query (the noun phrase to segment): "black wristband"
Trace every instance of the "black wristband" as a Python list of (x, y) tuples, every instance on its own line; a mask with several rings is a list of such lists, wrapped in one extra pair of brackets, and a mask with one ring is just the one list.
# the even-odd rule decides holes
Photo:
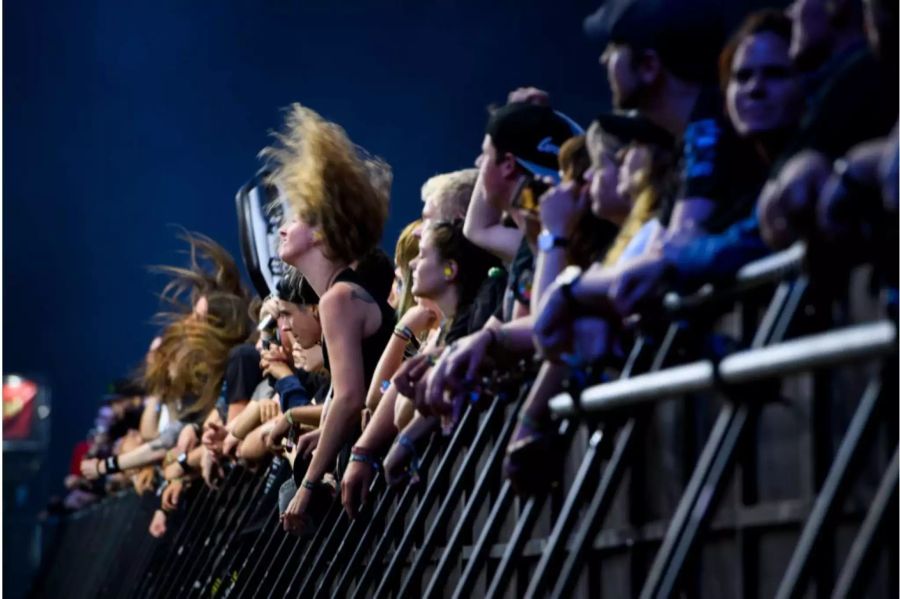
[(191, 467), (188, 462), (188, 454), (183, 452), (177, 457), (176, 462), (181, 466), (184, 473), (187, 473), (191, 471)]
[(105, 474), (110, 474), (115, 473), (120, 471), (118, 460), (118, 456), (110, 456), (105, 459), (106, 470)]

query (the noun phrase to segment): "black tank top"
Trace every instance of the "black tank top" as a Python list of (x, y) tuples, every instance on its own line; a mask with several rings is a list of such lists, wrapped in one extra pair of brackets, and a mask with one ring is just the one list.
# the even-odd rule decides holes
[[(396, 315), (394, 311), (387, 303), (386, 298), (380, 297), (369, 287), (358, 273), (351, 268), (347, 268), (336, 276), (334, 283), (345, 282), (355, 284), (367, 292), (378, 306), (381, 314), (381, 325), (373, 334), (363, 339), (362, 346), (365, 391), (367, 391), (379, 360), (396, 324)], [(323, 340), (323, 352), (325, 368), (330, 370), (330, 362), (327, 347)]]

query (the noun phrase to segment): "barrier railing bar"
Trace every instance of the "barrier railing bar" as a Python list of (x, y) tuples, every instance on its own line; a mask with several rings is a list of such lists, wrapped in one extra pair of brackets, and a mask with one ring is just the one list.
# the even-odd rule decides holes
[[(157, 591), (157, 596), (165, 597), (174, 596), (174, 592), (180, 582), (185, 570), (189, 568), (195, 554), (202, 545), (202, 540), (206, 535), (216, 515), (221, 512), (222, 506), (228, 503), (229, 498), (234, 491), (235, 484), (241, 477), (243, 473), (240, 468), (232, 468), (228, 473), (220, 491), (210, 494), (211, 500), (205, 510), (199, 514), (198, 521), (191, 532), (173, 555), (174, 562), (171, 568), (171, 572), (163, 582), (163, 586)], [(169, 572), (168, 567), (164, 572)]]
[[(377, 567), (383, 563), (383, 556), (389, 549), (394, 532), (398, 526), (400, 526), (416, 495), (423, 491), (421, 485), (413, 486), (407, 485), (388, 520), (374, 549), (370, 552), (368, 561), (353, 591), (352, 597), (364, 597), (367, 591), (368, 584), (375, 572)], [(436, 433), (431, 439), (421, 459), (420, 469), (426, 470), (438, 454), (440, 442)], [(349, 570), (345, 569), (345, 576), (349, 575)]]
[(900, 482), (900, 447), (894, 453), (880, 482), (878, 489), (867, 514), (852, 545), (836, 584), (832, 596), (838, 599), (864, 596), (866, 583), (870, 581), (870, 574), (876, 562), (875, 557), (882, 534), (895, 534), (896, 526), (889, 526), (891, 513), (896, 519), (898, 482)]
[(605, 433), (601, 428), (593, 432), (589, 441), (587, 450), (580, 464), (572, 484), (566, 496), (563, 506), (544, 547), (525, 594), (528, 598), (542, 596), (545, 591), (547, 575), (557, 568), (563, 545), (571, 533), (577, 519), (577, 514), (583, 504), (588, 490), (595, 485), (599, 474), (597, 470), (603, 457), (600, 451), (600, 442)]
[(346, 562), (338, 580), (337, 586), (333, 591), (333, 596), (342, 596), (356, 571), (357, 565), (361, 560), (371, 541), (372, 537), (380, 527), (390, 506), (395, 497), (395, 488), (387, 487), (378, 499), (378, 502), (366, 524), (365, 528), (350, 557)]
[(216, 547), (210, 551), (206, 562), (200, 570), (195, 580), (192, 596), (202, 595), (215, 578), (219, 567), (233, 549), (233, 544), (238, 537), (240, 532), (250, 518), (257, 511), (252, 508), (255, 501), (262, 497), (262, 493), (267, 477), (267, 470), (258, 475), (255, 484), (247, 485), (247, 490), (240, 502), (240, 507), (236, 509), (226, 523), (225, 528)]
[[(852, 326), (824, 333), (810, 335), (763, 348), (737, 352), (723, 359), (719, 365), (719, 375), (722, 381), (729, 384), (738, 384), (764, 378), (773, 378), (829, 366), (874, 358), (889, 353), (896, 347), (897, 337), (895, 326), (889, 320)], [(608, 410), (711, 389), (715, 383), (715, 367), (711, 361), (699, 361), (628, 379), (610, 382), (587, 389), (582, 395), (582, 409), (593, 412)], [(557, 416), (570, 416), (575, 413), (571, 398), (565, 393), (551, 399), (551, 408)]]
[(251, 476), (250, 472), (239, 466), (240, 471), (239, 476), (226, 493), (226, 498), (223, 505), (212, 514), (212, 519), (209, 525), (201, 536), (203, 540), (197, 547), (195, 552), (188, 561), (187, 567), (179, 577), (179, 584), (176, 597), (185, 597), (193, 585), (197, 571), (202, 565), (210, 550), (217, 542), (223, 530), (223, 526), (227, 521), (230, 514), (234, 513), (242, 498), (246, 493), (247, 481)]
[[(406, 561), (407, 555), (420, 531), (433, 505), (439, 498), (439, 491), (442, 487), (446, 478), (450, 476), (453, 465), (478, 428), (480, 412), (471, 404), (464, 414), (444, 452), (435, 471), (430, 475), (425, 491), (394, 552), (374, 593), (374, 597), (383, 597), (391, 590), (399, 574), (399, 570)], [(489, 409), (496, 412), (506, 404), (502, 397), (493, 397)]]
[(500, 527), (503, 519), (500, 515), (506, 512), (514, 495), (509, 480), (504, 480), (486, 520), (479, 536), (473, 548), (462, 574), (457, 583), (452, 595), (452, 599), (461, 599), (471, 594), (476, 575), (479, 573), (492, 539)]
[(672, 292), (665, 295), (662, 306), (669, 311), (681, 311), (699, 307), (720, 295), (733, 296), (757, 287), (771, 283), (775, 283), (788, 275), (797, 273), (802, 268), (806, 255), (806, 245), (801, 240), (789, 248), (748, 264), (741, 268), (727, 287), (717, 288), (710, 284), (706, 284), (692, 294), (682, 295)]
[(775, 596), (779, 599), (798, 597), (802, 595), (810, 573), (810, 568), (816, 552), (816, 542), (831, 525), (849, 488), (850, 480), (862, 459), (864, 451), (872, 441), (872, 432), (878, 420), (878, 409), (882, 394), (881, 382), (877, 378), (870, 382), (843, 438), (825, 482), (817, 497)]
[(528, 539), (528, 535), (539, 516), (546, 499), (547, 495), (529, 497), (522, 508), (513, 531), (507, 542), (504, 553), (491, 581), (485, 597), (491, 599), (503, 595), (512, 573), (512, 568), (524, 544)]
[[(246, 568), (249, 561), (259, 548), (267, 528), (266, 523), (277, 522), (277, 497), (281, 485), (290, 474), (290, 465), (286, 458), (276, 455), (270, 464), (268, 471), (263, 477), (264, 490), (263, 495), (252, 510), (247, 523), (243, 524), (235, 539), (238, 544), (236, 550), (229, 551), (229, 557), (219, 568), (219, 577), (214, 572), (209, 584), (213, 587), (203, 591), (218, 595), (220, 591), (223, 597), (230, 596), (241, 574)], [(253, 531), (244, 530), (250, 522), (259, 522), (260, 525), (254, 536)]]
[(193, 495), (189, 491), (184, 495), (188, 506), (184, 519), (169, 542), (168, 549), (164, 554), (158, 556), (150, 565), (144, 575), (134, 597), (145, 598), (158, 582), (159, 574), (167, 571), (166, 567), (174, 560), (177, 548), (183, 544), (189, 529), (197, 525), (198, 515), (202, 512), (202, 507), (207, 501), (211, 501), (211, 492), (205, 485)]
[[(372, 505), (362, 505), (357, 515), (350, 523), (337, 549), (331, 557), (327, 568), (320, 578), (316, 591), (317, 595), (328, 589), (335, 580), (336, 570), (344, 564), (344, 557), (349, 550), (357, 547), (359, 539), (371, 517)], [(376, 473), (369, 488), (369, 496), (374, 497), (385, 489), (384, 479), (381, 473)]]
[[(750, 394), (731, 386), (740, 396), (729, 395), (704, 446), (687, 486), (684, 491), (645, 581), (640, 596), (644, 599), (652, 597), (668, 597), (672, 595), (701, 530), (706, 524), (723, 490), (725, 480), (736, 458), (736, 450), (743, 437), (748, 422), (756, 418), (756, 413), (751, 414), (751, 406), (745, 400)], [(802, 277), (795, 282), (780, 284), (766, 310), (766, 318), (755, 334), (751, 351), (760, 350), (764, 345), (781, 341), (795, 315), (801, 299), (806, 294), (807, 284)]]
[(604, 445), (611, 444), (615, 440), (612, 453), (601, 474), (600, 483), (582, 517), (582, 526), (577, 529), (568, 554), (558, 575), (557, 582), (550, 596), (557, 599), (569, 597), (584, 564), (585, 553), (593, 544), (594, 539), (612, 502), (616, 490), (626, 467), (629, 454), (633, 448), (637, 419), (632, 417), (615, 433), (616, 426), (610, 426), (610, 433), (605, 431), (598, 449), (602, 454), (606, 452)]
[[(507, 410), (507, 404), (497, 396), (480, 422), (478, 431), (447, 491), (430, 526), (417, 550), (415, 557), (397, 595), (408, 596), (412, 591), (412, 587), (416, 585), (427, 560), (429, 559), (439, 535), (443, 533), (447, 523), (463, 491), (464, 483), (472, 478), (472, 474), (496, 427), (496, 420)], [(502, 443), (504, 447), (512, 430), (513, 418), (507, 418), (495, 442), (495, 446)], [(520, 394), (520, 398), (516, 404), (516, 413), (524, 395)], [(489, 469), (493, 464), (489, 462)], [(492, 458), (496, 452), (492, 452)]]

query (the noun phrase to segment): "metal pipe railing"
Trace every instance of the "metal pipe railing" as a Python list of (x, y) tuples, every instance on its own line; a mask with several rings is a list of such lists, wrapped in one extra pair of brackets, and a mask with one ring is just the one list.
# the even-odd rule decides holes
[[(885, 355), (895, 350), (897, 345), (897, 327), (890, 321), (878, 321), (872, 323), (857, 325), (787, 341), (768, 347), (737, 352), (723, 359), (717, 367), (712, 361), (704, 360), (625, 380), (611, 382), (587, 389), (581, 394), (581, 410), (594, 413), (634, 406), (667, 398), (712, 389), (718, 384), (737, 385), (756, 380), (778, 377), (835, 365), (860, 361)], [(569, 417), (575, 414), (576, 408), (569, 394), (559, 394), (550, 401), (551, 411), (558, 417)]]

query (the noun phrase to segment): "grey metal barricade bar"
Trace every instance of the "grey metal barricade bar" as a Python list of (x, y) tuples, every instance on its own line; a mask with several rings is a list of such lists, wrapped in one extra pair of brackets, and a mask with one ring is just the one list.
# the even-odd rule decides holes
[(709, 301), (719, 293), (737, 294), (762, 285), (777, 282), (790, 274), (797, 273), (802, 267), (806, 257), (806, 243), (801, 241), (796, 243), (789, 248), (748, 264), (741, 268), (726, 289), (719, 289), (708, 283), (690, 295), (680, 295), (674, 292), (667, 293), (664, 298), (663, 303), (664, 308), (670, 311), (678, 311), (697, 307)]
[[(895, 325), (889, 321), (880, 321), (872, 323), (852, 326), (824, 333), (807, 336), (764, 348), (737, 352), (723, 359), (718, 366), (718, 379), (727, 384), (739, 384), (763, 378), (777, 377), (838, 364), (868, 359), (884, 355), (896, 349), (897, 334)], [(588, 412), (599, 412), (704, 390), (712, 389), (716, 383), (716, 368), (712, 361), (704, 360), (668, 369), (658, 372), (596, 386), (585, 390), (581, 397), (581, 409)], [(559, 394), (550, 401), (551, 409), (556, 416), (568, 417), (575, 413), (575, 407), (569, 394)]]

